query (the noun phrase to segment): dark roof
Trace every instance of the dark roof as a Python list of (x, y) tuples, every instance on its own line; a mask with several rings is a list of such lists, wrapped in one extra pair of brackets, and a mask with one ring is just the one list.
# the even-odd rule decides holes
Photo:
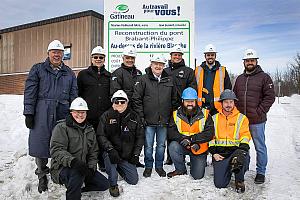
[(16, 26), (0, 30), (0, 34), (16, 31), (29, 28), (45, 25), (64, 21), (78, 18), (88, 16), (93, 16), (95, 17), (103, 20), (104, 18), (104, 16), (103, 15), (92, 10), (87, 10), (89, 11), (85, 11), (77, 13), (71, 14), (53, 18), (48, 19), (35, 22), (21, 25)]

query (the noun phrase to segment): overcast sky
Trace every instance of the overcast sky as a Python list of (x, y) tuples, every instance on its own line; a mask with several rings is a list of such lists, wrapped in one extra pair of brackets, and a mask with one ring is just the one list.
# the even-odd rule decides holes
[[(254, 0), (250, 1), (242, 0), (195, 0), (196, 9), (195, 10), (195, 33), (195, 54), (199, 64), (203, 59), (203, 49), (206, 44), (210, 43), (214, 44), (219, 52), (217, 56), (222, 65), (227, 66), (228, 70), (237, 74), (241, 73), (243, 69), (242, 61), (243, 51), (247, 48), (252, 48), (257, 50), (260, 58), (259, 63), (266, 72), (274, 72), (276, 68), (283, 69), (293, 60), (297, 53), (300, 53), (300, 0)], [(68, 1), (54, 0), (49, 1), (41, 0), (32, 0), (28, 1), (20, 0), (1, 0), (0, 9), (0, 29), (6, 28), (32, 22), (64, 15), (87, 10), (93, 10), (103, 14), (103, 0), (72, 0)]]

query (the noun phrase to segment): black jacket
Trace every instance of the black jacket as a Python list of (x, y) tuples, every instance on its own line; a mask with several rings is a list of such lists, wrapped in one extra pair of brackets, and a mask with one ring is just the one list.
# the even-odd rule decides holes
[(93, 126), (98, 125), (99, 117), (107, 110), (111, 107), (110, 95), (109, 90), (110, 92), (110, 83), (111, 73), (106, 70), (103, 65), (100, 69), (100, 75), (98, 75), (98, 70), (97, 66), (89, 66), (88, 68), (83, 70), (79, 72), (77, 79), (78, 91), (78, 95), (87, 101), (89, 109), (87, 117), (88, 120)]
[(137, 77), (142, 75), (141, 71), (136, 68), (135, 66), (133, 67), (126, 67), (122, 62), (121, 66), (112, 73), (110, 89), (110, 93), (111, 97), (117, 90), (124, 90), (128, 97), (130, 102), (131, 102), (131, 98), (133, 94), (133, 89), (137, 79)]
[(183, 60), (179, 63), (172, 63), (169, 59), (168, 66), (165, 70), (173, 79), (175, 89), (176, 93), (176, 105), (174, 105), (177, 109), (181, 104), (181, 97), (183, 90), (187, 88), (187, 87), (191, 87), (197, 90), (197, 85), (195, 75), (193, 69), (190, 69), (192, 68), (186, 66), (184, 60), (182, 59)]
[(145, 121), (147, 125), (167, 125), (172, 111), (172, 105), (174, 105), (176, 100), (175, 91), (174, 91), (172, 78), (168, 76), (168, 75), (163, 69), (160, 82), (155, 78), (149, 66), (146, 70), (146, 74), (140, 77), (137, 82), (134, 88), (134, 93), (132, 98), (133, 102), (133, 108), (140, 116)]
[[(207, 118), (205, 123), (204, 130), (203, 131), (198, 133), (191, 136), (191, 142), (194, 143), (203, 143), (208, 142), (213, 139), (215, 133), (214, 124), (212, 118), (210, 114), (208, 114), (208, 118)], [(187, 136), (184, 135), (179, 133), (177, 126), (172, 115), (168, 129), (168, 139), (171, 141), (175, 141), (179, 142)], [(197, 107), (197, 110), (194, 116), (189, 120), (184, 112), (182, 107), (180, 107), (177, 112), (177, 116), (184, 121), (192, 125), (195, 121), (200, 120), (205, 117), (200, 107)]]
[(144, 130), (140, 118), (137, 113), (132, 110), (128, 107), (127, 110), (122, 113), (121, 114), (111, 108), (102, 115), (100, 119), (99, 125), (97, 129), (97, 139), (100, 149), (101, 147), (104, 151), (108, 151), (111, 149), (117, 150), (121, 158), (128, 161), (133, 155), (139, 155), (141, 151), (144, 144)]
[(256, 124), (265, 122), (267, 119), (267, 113), (275, 100), (275, 94), (273, 82), (270, 76), (263, 71), (259, 65), (250, 75), (245, 72), (237, 77), (234, 87), (234, 91), (239, 101), (237, 101), (237, 107), (239, 111), (248, 117), (250, 124)]

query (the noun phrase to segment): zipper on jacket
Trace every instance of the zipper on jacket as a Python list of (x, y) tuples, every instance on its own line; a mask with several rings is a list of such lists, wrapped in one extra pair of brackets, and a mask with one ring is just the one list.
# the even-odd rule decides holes
[(247, 97), (248, 83), (249, 76), (247, 76), (245, 87), (245, 91), (244, 96), (245, 97), (244, 100), (244, 113), (246, 116), (247, 108), (246, 110), (247, 106)]

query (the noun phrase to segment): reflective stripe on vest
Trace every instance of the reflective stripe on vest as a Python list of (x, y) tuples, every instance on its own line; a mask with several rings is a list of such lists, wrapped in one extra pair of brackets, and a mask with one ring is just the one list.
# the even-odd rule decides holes
[[(177, 127), (178, 132), (183, 135), (187, 136), (191, 136), (198, 133), (201, 134), (201, 133), (204, 129), (206, 120), (208, 116), (208, 110), (204, 109), (202, 109), (203, 115), (204, 113), (204, 118), (201, 119), (197, 121), (193, 124), (191, 125), (186, 122), (178, 117), (177, 114), (177, 110), (173, 112), (173, 115), (174, 121)], [(193, 154), (198, 155), (207, 151), (208, 149), (208, 143), (199, 143), (197, 144), (201, 147), (200, 148), (197, 152), (192, 149), (191, 150)]]
[(215, 132), (215, 139), (214, 139), (209, 142), (209, 146), (239, 146), (241, 142), (242, 143), (249, 143), (249, 138), (245, 137), (240, 138), (239, 133), (240, 133), (240, 129), (246, 116), (240, 113), (238, 115), (237, 120), (235, 124), (234, 132), (233, 136), (235, 136), (231, 139), (225, 138), (227, 139), (219, 139), (218, 127), (219, 125), (218, 120), (219, 122), (219, 115), (220, 115), (219, 113), (215, 115), (212, 118), (214, 122)]
[[(216, 72), (213, 86), (214, 100), (214, 105), (216, 109), (217, 109), (221, 108), (221, 104), (218, 102), (220, 98), (220, 94), (224, 91), (224, 87), (225, 71), (225, 67), (223, 66), (221, 66)], [(201, 66), (197, 66), (195, 72), (196, 79), (197, 83), (198, 91), (197, 89), (198, 97), (198, 105), (201, 106), (202, 106), (202, 102), (205, 102), (205, 98), (202, 97), (203, 87), (204, 75), (204, 71), (202, 67)]]

